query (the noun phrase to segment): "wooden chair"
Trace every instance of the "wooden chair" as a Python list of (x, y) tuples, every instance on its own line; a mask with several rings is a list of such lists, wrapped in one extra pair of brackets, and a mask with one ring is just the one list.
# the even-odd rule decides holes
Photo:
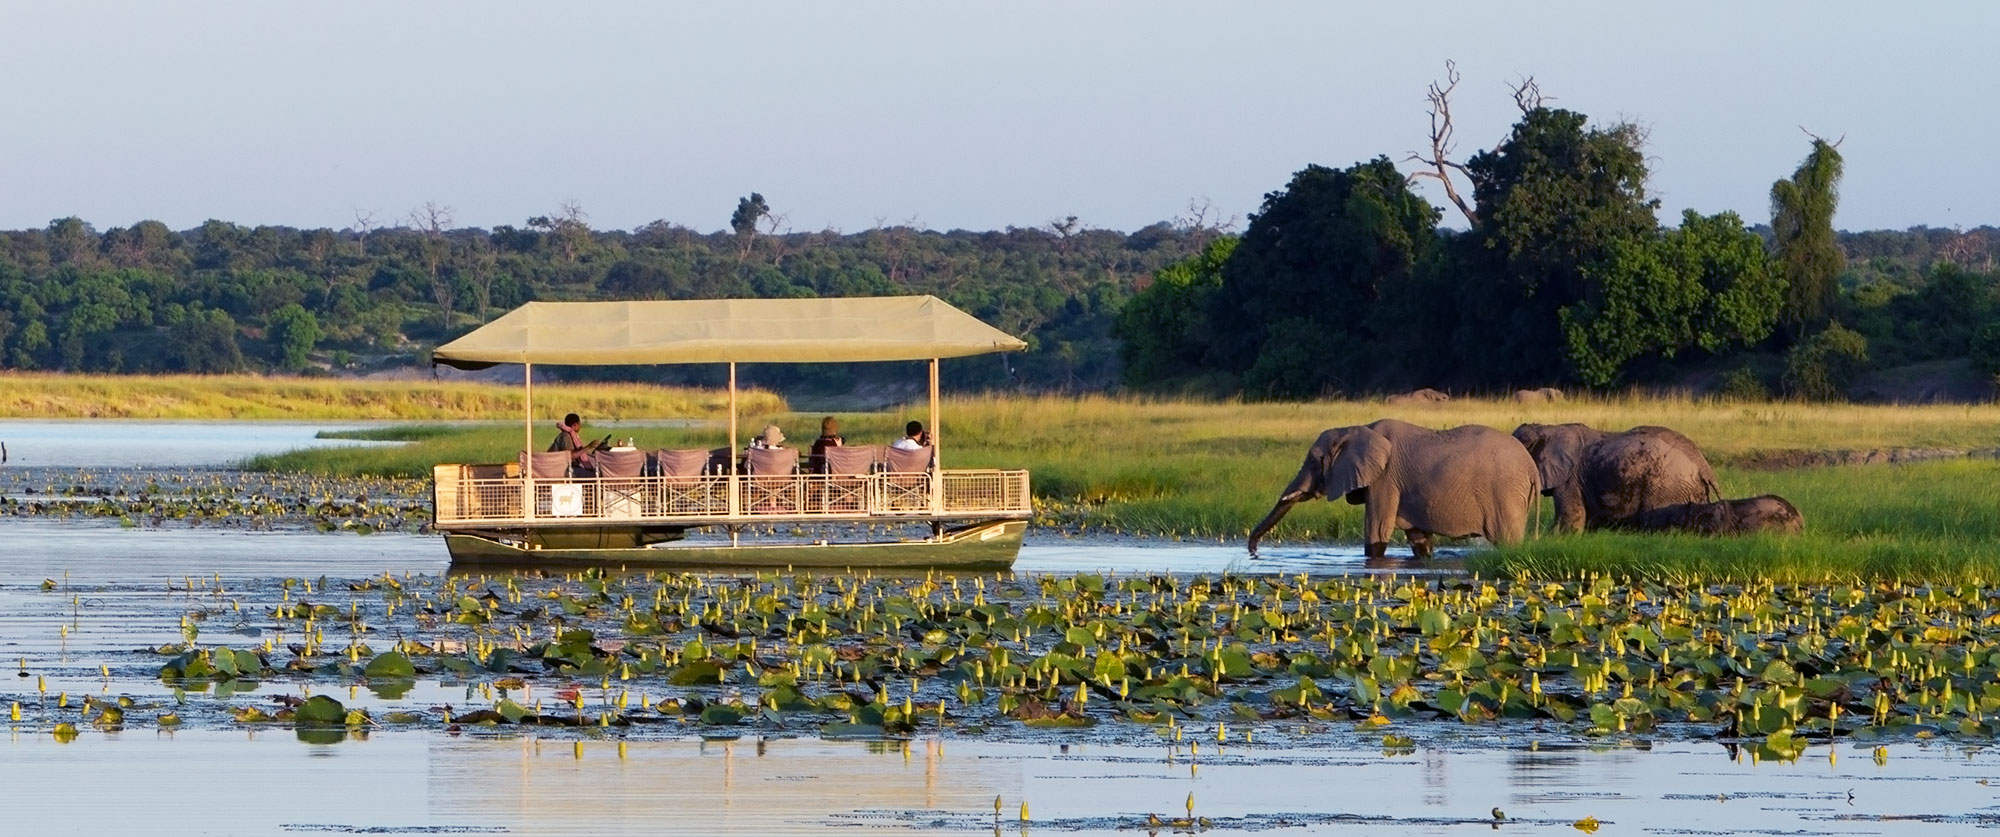
[(799, 451), (795, 448), (754, 448), (749, 450), (746, 460), (746, 508), (754, 513), (798, 513), (803, 506), (802, 487), (798, 473)]
[(594, 455), (598, 482), (598, 505), (600, 516), (608, 518), (637, 518), (643, 515), (648, 506), (643, 475), (647, 460), (646, 453), (638, 450), (620, 451), (603, 450)]
[(659, 508), (661, 513), (668, 516), (709, 514), (725, 510), (727, 505), (718, 489), (721, 480), (705, 475), (711, 472), (712, 451), (702, 449), (664, 449), (655, 452), (654, 459), (660, 485)]
[(884, 489), (883, 506), (890, 511), (927, 511), (930, 507), (932, 467), (935, 456), (934, 446), (925, 446), (912, 450), (892, 447), (885, 450), (886, 474), (883, 481)]
[(882, 459), (883, 448), (879, 446), (840, 446), (823, 449), (824, 474), (819, 507), (821, 511), (831, 513), (866, 513), (870, 507), (870, 475)]

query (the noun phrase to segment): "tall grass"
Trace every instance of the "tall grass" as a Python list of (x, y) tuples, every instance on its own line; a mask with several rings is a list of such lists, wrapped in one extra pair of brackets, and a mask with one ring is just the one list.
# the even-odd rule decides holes
[[(1031, 468), (1037, 496), (1093, 526), (1111, 530), (1216, 538), (1241, 537), (1264, 512), (1297, 468), (1311, 439), (1323, 428), (1393, 417), (1437, 428), (1477, 422), (1509, 430), (1518, 423), (1580, 421), (1611, 429), (1654, 423), (1676, 427), (1699, 441), (1718, 463), (1766, 450), (1901, 447), (1984, 447), (2000, 443), (2000, 406), (1897, 406), (1731, 404), (1691, 400), (1619, 398), (1533, 406), (1499, 401), (1459, 401), (1437, 406), (1389, 407), (1377, 402), (1227, 403), (1100, 397), (984, 396), (948, 399), (943, 406), (942, 456), (947, 466)], [(1999, 469), (1986, 462), (1946, 462), (1933, 468), (1895, 467), (1759, 472), (1721, 467), (1725, 488), (1733, 497), (1775, 492), (1793, 498), (1816, 526), (1824, 508), (1868, 531), (1906, 532), (1908, 516), (1938, 517), (1968, 496), (1962, 492)], [(434, 461), (502, 461), (521, 448), (518, 424), (441, 431), (389, 428), (382, 436), (425, 440), (403, 449), (319, 450), (258, 461), (257, 467), (335, 473), (383, 472), (423, 476)], [(1303, 503), (1273, 535), (1278, 539), (1354, 537), (1360, 509), (1338, 503)], [(926, 417), (924, 405), (883, 413), (836, 413), (849, 443), (885, 443), (899, 436), (905, 419)], [(725, 431), (715, 424), (698, 427), (616, 430), (647, 447), (712, 447), (728, 443)], [(740, 443), (769, 419), (782, 425), (798, 445), (816, 434), (820, 415), (744, 412)], [(1976, 515), (1962, 524), (1976, 531), (2000, 533), (1992, 518)], [(1927, 497), (1924, 503), (1863, 502), (1862, 490), (1889, 498)]]
[[(519, 419), (524, 397), (521, 386), (464, 382), (289, 378), (242, 375), (214, 376), (119, 376), (0, 372), (0, 416), (43, 418), (249, 419), (323, 419), (472, 420)], [(721, 391), (631, 384), (550, 384), (535, 388), (536, 415), (550, 421), (568, 412), (609, 419), (713, 417), (726, 413), (727, 395)], [(786, 410), (783, 400), (769, 392), (739, 391), (741, 410), (749, 416)]]
[(2000, 478), (2000, 464), (1980, 459), (1895, 465), (1827, 467), (1771, 472), (1720, 471), (1723, 486), (1733, 497), (1775, 492), (1790, 499), (1805, 514), (1806, 534), (1799, 537), (1714, 538), (1607, 533), (1546, 537), (1517, 546), (1476, 554), (1468, 563), (1481, 572), (1548, 578), (1569, 578), (1594, 572), (1674, 580), (1741, 580), (1753, 578), (1798, 582), (1868, 579), (1949, 580), (1972, 583), (2000, 582), (2000, 506), (1991, 489)]

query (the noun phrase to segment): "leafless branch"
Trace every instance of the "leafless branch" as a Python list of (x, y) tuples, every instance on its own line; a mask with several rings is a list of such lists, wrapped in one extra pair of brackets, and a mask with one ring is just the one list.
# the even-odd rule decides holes
[(1451, 176), (1452, 169), (1466, 174), (1465, 166), (1450, 159), (1454, 149), (1453, 135), (1455, 130), (1450, 109), (1450, 97), (1462, 78), (1454, 62), (1447, 60), (1444, 83), (1432, 82), (1425, 96), (1429, 104), (1431, 153), (1428, 157), (1413, 151), (1405, 160), (1428, 166), (1431, 170), (1414, 172), (1409, 176), (1413, 183), (1416, 177), (1432, 177), (1442, 184), (1447, 196), (1473, 226), (1478, 224), (1477, 215), (1470, 205), (1458, 192)]
[[(1802, 125), (1798, 128), (1809, 137), (1817, 142), (1827, 142), (1824, 138), (1806, 129)], [(1833, 148), (1837, 148), (1844, 142), (1845, 136), (1844, 133), (1841, 137), (1827, 144)]]
[(1518, 84), (1510, 84), (1509, 86), (1518, 109), (1525, 114), (1534, 110), (1544, 107), (1546, 102), (1554, 100), (1556, 97), (1544, 95), (1533, 75), (1525, 76)]

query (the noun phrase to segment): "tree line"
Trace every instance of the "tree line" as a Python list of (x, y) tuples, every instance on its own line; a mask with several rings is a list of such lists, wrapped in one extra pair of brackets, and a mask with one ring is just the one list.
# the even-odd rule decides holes
[[(1666, 227), (1648, 190), (1644, 129), (1547, 106), (1530, 79), (1515, 90), (1520, 116), (1501, 143), (1463, 158), (1454, 153), (1449, 107), (1456, 76), (1432, 88), (1430, 149), (1396, 162), (1386, 155), (1336, 169), (1311, 164), (1266, 197), (1240, 234), (1206, 202), (1131, 233), (1095, 228), (1073, 216), (995, 231), (929, 230), (915, 218), (858, 232), (794, 230), (761, 192), (743, 197), (716, 232), (660, 220), (629, 231), (596, 229), (578, 204), (493, 229), (457, 227), (451, 207), (430, 202), (387, 224), (361, 212), (346, 230), (241, 225), (217, 220), (178, 232), (154, 220), (102, 230), (71, 216), (37, 229), (0, 232), (0, 368), (134, 373), (267, 371), (338, 375), (422, 362), (423, 352), (529, 300), (660, 299), (934, 294), (1029, 342), (1026, 353), (956, 360), (948, 381), (958, 388), (1077, 392), (1130, 388), (1269, 398), (1378, 394), (1425, 386), (1487, 392), (1550, 384), (1590, 388), (1701, 383), (1730, 394), (1834, 398), (1855, 392), (1871, 371), (1931, 363), (1973, 375), (2000, 375), (1999, 235), (1992, 229), (1835, 232), (1841, 165), (1838, 141), (1811, 137), (1799, 167), (1774, 179), (1769, 222), (1749, 225), (1734, 213), (1688, 213)], [(910, 377), (907, 371), (858, 366), (757, 366), (756, 383), (837, 392)], [(564, 370), (567, 376), (715, 384), (720, 370), (670, 367)], [(1410, 188), (1424, 177), (1444, 184), (1449, 206), (1441, 211)], [(1447, 210), (1463, 218), (1462, 231), (1441, 224)]]
[[(0, 368), (124, 373), (268, 371), (339, 374), (421, 362), (423, 352), (529, 300), (662, 299), (933, 294), (1029, 342), (1029, 351), (1016, 355), (958, 361), (951, 380), (965, 387), (1084, 391), (1116, 387), (1120, 375), (1111, 321), (1143, 278), (1196, 252), (1226, 231), (1206, 204), (1194, 204), (1186, 215), (1127, 233), (1089, 227), (1073, 217), (991, 232), (926, 230), (916, 220), (856, 232), (790, 230), (760, 193), (742, 199), (727, 229), (706, 233), (661, 220), (630, 231), (593, 229), (579, 206), (490, 229), (454, 227), (449, 207), (427, 203), (393, 225), (376, 226), (365, 215), (345, 230), (240, 225), (216, 220), (179, 232), (153, 220), (100, 231), (78, 217), (55, 219), (46, 228), (0, 232)], [(835, 390), (871, 381), (869, 368), (758, 366), (759, 383), (816, 385)], [(564, 369), (569, 377), (709, 381), (717, 369), (669, 368)]]
[[(1236, 391), (1254, 397), (1288, 398), (1392, 392), (1425, 386), (1483, 393), (1558, 383), (1594, 389), (1689, 384), (1735, 396), (1835, 399), (1851, 395), (1869, 371), (1938, 360), (1974, 376), (2000, 376), (2000, 295), (1991, 228), (1840, 234), (1833, 227), (1843, 163), (1836, 141), (1812, 136), (1801, 164), (1770, 187), (1771, 222), (1750, 227), (1735, 213), (1686, 211), (1672, 228), (1657, 219), (1659, 201), (1648, 194), (1644, 128), (1630, 123), (1592, 125), (1585, 114), (1547, 106), (1531, 78), (1514, 89), (1520, 116), (1501, 143), (1461, 159), (1453, 155), (1450, 98), (1458, 75), (1449, 68), (1447, 82), (1431, 87), (1431, 149), (1408, 157), (1409, 173), (1385, 155), (1340, 169), (1309, 165), (1265, 198), (1241, 237), (1226, 237), (1161, 272), (1124, 307), (1117, 324), (1127, 385), (1145, 388)], [(1467, 225), (1463, 232), (1440, 226), (1444, 215), (1410, 188), (1423, 177), (1438, 180)]]

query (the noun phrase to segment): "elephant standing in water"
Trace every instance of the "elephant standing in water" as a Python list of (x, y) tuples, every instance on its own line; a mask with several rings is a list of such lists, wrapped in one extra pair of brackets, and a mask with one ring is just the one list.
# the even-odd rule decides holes
[(1365, 505), (1364, 545), (1370, 559), (1384, 556), (1393, 529), (1404, 529), (1416, 558), (1431, 557), (1431, 536), (1481, 536), (1498, 545), (1520, 542), (1536, 506), (1540, 485), (1535, 462), (1516, 439), (1485, 426), (1463, 426), (1439, 432), (1388, 418), (1363, 426), (1325, 430), (1310, 448), (1299, 470), (1269, 513), (1249, 534), (1248, 549), (1253, 556), (1261, 539), (1300, 500), (1343, 495), (1350, 504)]
[(1718, 500), (1722, 497), (1714, 471), (1693, 441), (1668, 427), (1642, 426), (1620, 433), (1597, 430), (1582, 424), (1523, 424), (1512, 433), (1533, 457), (1540, 474), (1543, 493), (1553, 496), (1559, 532), (1636, 525), (1639, 514), (1665, 506)]

